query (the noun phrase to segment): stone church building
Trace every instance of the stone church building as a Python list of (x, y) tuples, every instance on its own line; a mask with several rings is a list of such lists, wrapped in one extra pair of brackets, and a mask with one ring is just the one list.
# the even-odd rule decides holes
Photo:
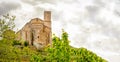
[(51, 44), (51, 39), (52, 41), (51, 36), (51, 11), (44, 11), (44, 20), (40, 19), (41, 18), (36, 18), (32, 19), (27, 23), (25, 25), (22, 29), (17, 32), (18, 36), (18, 40), (22, 40), (21, 39), (28, 42), (30, 46), (31, 45), (34, 45), (38, 47), (38, 48), (44, 46), (48, 44)]

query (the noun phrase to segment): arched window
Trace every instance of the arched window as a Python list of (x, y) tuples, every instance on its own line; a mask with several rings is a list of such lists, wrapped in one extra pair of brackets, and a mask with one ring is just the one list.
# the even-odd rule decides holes
[(38, 37), (39, 39), (39, 36)]

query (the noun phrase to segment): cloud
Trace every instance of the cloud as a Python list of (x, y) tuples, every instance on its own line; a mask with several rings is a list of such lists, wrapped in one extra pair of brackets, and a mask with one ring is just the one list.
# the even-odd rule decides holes
[(54, 4), (60, 0), (51, 0), (53, 1), (49, 0), (21, 0), (22, 2), (27, 4), (35, 6), (36, 5), (47, 3), (52, 4)]
[(14, 10), (18, 8), (19, 6), (20, 8), (20, 4), (18, 3), (8, 2), (10, 3), (6, 2), (1, 2), (0, 5), (0, 16), (4, 14), (8, 13), (12, 10)]
[(21, 0), (22, 2), (28, 4), (33, 5), (33, 6), (38, 4), (40, 1), (34, 0), (36, 1), (32, 0)]

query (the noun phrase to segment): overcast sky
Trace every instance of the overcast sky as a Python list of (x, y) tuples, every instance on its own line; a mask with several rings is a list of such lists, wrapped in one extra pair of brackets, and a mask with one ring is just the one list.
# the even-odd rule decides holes
[(21, 29), (24, 25), (32, 19), (37, 17), (43, 19), (43, 14), (45, 10), (48, 10), (52, 12), (52, 32), (56, 34), (58, 36), (60, 36), (61, 30), (62, 28), (66, 31), (68, 32), (70, 40), (71, 40), (71, 45), (75, 47), (85, 47), (93, 51), (99, 55), (105, 58), (111, 62), (119, 62), (120, 60), (120, 27), (120, 1), (118, 0), (0, 0), (0, 16), (1, 16), (8, 13), (16, 16), (16, 18), (15, 22), (16, 26), (15, 30), (17, 31)]

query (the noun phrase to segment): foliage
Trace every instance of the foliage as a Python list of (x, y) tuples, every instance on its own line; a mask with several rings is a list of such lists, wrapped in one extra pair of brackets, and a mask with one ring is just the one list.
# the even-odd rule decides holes
[(14, 46), (12, 46), (13, 42), (14, 44), (18, 44), (15, 42), (19, 42), (17, 41), (10, 40), (4, 39), (0, 40), (0, 61), (5, 62), (9, 62), (7, 61), (14, 62), (25, 62), (23, 61), (32, 62), (107, 62), (107, 61), (98, 56), (94, 53), (90, 51), (85, 48), (76, 48), (69, 46), (69, 42), (70, 42), (68, 39), (68, 35), (67, 33), (63, 31), (62, 36), (61, 38), (58, 37), (54, 35), (53, 38), (51, 47), (46, 47), (45, 50), (41, 51), (37, 52), (39, 51), (36, 51), (32, 50), (30, 46), (21, 48)]
[(70, 53), (70, 48), (69, 44), (68, 35), (67, 33), (63, 31), (62, 35), (62, 39), (61, 39), (58, 37), (54, 35), (53, 40), (53, 42), (52, 47), (48, 48), (48, 52), (49, 52), (48, 56), (50, 60), (50, 62), (70, 62), (70, 55), (69, 51)]
[(15, 32), (12, 30), (7, 30), (2, 33), (2, 38), (5, 38), (9, 40), (14, 40), (16, 36)]
[[(1, 41), (0, 39), (0, 62), (22, 62), (26, 61), (29, 62), (31, 57), (34, 55), (32, 54), (37, 55), (36, 53), (38, 52), (32, 50), (28, 47), (23, 47), (21, 50), (21, 46), (12, 46), (12, 42), (14, 42), (13, 40), (2, 39)], [(15, 43), (16, 42), (18, 41), (15, 41)]]
[(15, 16), (10, 16), (8, 13), (7, 15), (3, 15), (3, 17), (0, 17), (0, 37), (2, 37), (2, 33), (7, 30), (13, 30), (13, 29), (15, 26), (14, 22), (15, 18)]
[(41, 62), (42, 60), (41, 59), (41, 55), (39, 54), (40, 55), (33, 54), (30, 60), (32, 62)]
[(20, 41), (16, 40), (13, 40), (12, 44), (13, 46), (16, 45), (21, 45)]
[[(15, 53), (13, 53), (15, 49), (12, 47), (11, 42), (13, 41), (4, 39), (2, 40), (0, 40), (0, 62), (7, 62), (12, 61), (10, 62), (18, 60), (19, 58), (17, 54)], [(17, 49), (17, 51), (18, 51), (18, 50)]]
[(69, 46), (68, 34), (67, 33), (63, 31), (61, 39), (58, 37), (54, 35), (53, 38), (53, 42), (52, 47), (48, 48), (47, 52), (48, 51), (49, 62), (105, 62), (107, 61), (98, 56), (94, 53), (84, 48), (74, 48)]
[(24, 41), (24, 46), (28, 46), (30, 44), (26, 41)]

